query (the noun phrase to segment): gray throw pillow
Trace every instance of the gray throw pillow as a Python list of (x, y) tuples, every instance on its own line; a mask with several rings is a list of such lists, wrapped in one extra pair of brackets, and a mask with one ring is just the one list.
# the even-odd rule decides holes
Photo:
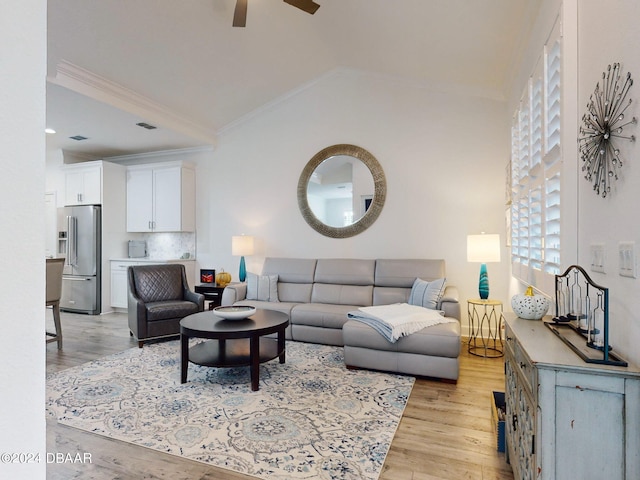
[(273, 302), (279, 302), (277, 289), (278, 275), (261, 276), (251, 273), (247, 273), (247, 289), (246, 300), (255, 300)]
[(412, 287), (408, 303), (414, 305), (425, 307), (431, 309), (438, 309), (438, 305), (443, 295), (446, 282), (446, 277), (428, 282), (417, 277)]

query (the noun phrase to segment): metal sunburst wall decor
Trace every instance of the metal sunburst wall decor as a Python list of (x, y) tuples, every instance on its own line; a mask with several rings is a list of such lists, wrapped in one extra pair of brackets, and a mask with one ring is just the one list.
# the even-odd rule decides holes
[(618, 180), (618, 173), (623, 164), (620, 155), (620, 150), (616, 145), (617, 139), (624, 139), (635, 142), (635, 135), (623, 135), (625, 127), (637, 124), (637, 118), (633, 117), (625, 122), (625, 113), (633, 101), (626, 98), (633, 83), (629, 72), (621, 83), (619, 62), (608, 66), (606, 71), (602, 75), (602, 85), (598, 82), (593, 93), (589, 99), (586, 112), (583, 116), (578, 141), (581, 157), (583, 163), (582, 170), (586, 179), (593, 183), (593, 188), (596, 194), (606, 197), (610, 193), (612, 180)]

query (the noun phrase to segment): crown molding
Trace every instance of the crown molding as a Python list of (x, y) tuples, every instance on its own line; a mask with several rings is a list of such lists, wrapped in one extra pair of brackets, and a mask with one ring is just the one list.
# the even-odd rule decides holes
[(177, 157), (181, 159), (188, 155), (212, 152), (214, 151), (214, 146), (204, 146), (202, 147), (195, 147), (142, 153), (137, 154), (123, 155), (107, 157), (103, 157), (103, 160), (124, 165), (132, 165), (142, 163), (147, 163), (155, 161), (168, 161), (173, 159), (159, 160), (165, 157)]
[(64, 164), (69, 164), (84, 163), (82, 162), (101, 160), (100, 156), (89, 154), (82, 152), (76, 152), (62, 149), (63, 161)]
[(138, 116), (163, 127), (205, 142), (212, 145), (216, 145), (217, 137), (212, 130), (196, 123), (174, 112), (167, 107), (121, 85), (62, 59), (57, 65), (55, 77), (46, 78), (50, 83), (64, 87), (93, 99)]

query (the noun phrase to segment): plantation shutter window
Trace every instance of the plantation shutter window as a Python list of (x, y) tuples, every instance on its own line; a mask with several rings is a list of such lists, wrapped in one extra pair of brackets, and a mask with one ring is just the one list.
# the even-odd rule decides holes
[(511, 141), (512, 146), (511, 159), (511, 250), (512, 272), (515, 277), (548, 293), (553, 292), (555, 275), (560, 273), (561, 263), (561, 118), (562, 87), (561, 82), (561, 39), (558, 26), (556, 25), (528, 82), (513, 118)]

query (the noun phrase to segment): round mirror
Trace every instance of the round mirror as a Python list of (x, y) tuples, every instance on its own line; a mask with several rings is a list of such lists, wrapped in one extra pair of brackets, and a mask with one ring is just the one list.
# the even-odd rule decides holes
[(364, 149), (350, 144), (340, 144), (328, 147), (317, 153), (306, 165), (300, 177), (297, 192), (299, 208), (306, 222), (316, 231), (326, 236), (336, 238), (345, 238), (356, 235), (367, 229), (378, 217), (383, 207), (386, 195), (386, 181), (383, 170), (374, 156)]

